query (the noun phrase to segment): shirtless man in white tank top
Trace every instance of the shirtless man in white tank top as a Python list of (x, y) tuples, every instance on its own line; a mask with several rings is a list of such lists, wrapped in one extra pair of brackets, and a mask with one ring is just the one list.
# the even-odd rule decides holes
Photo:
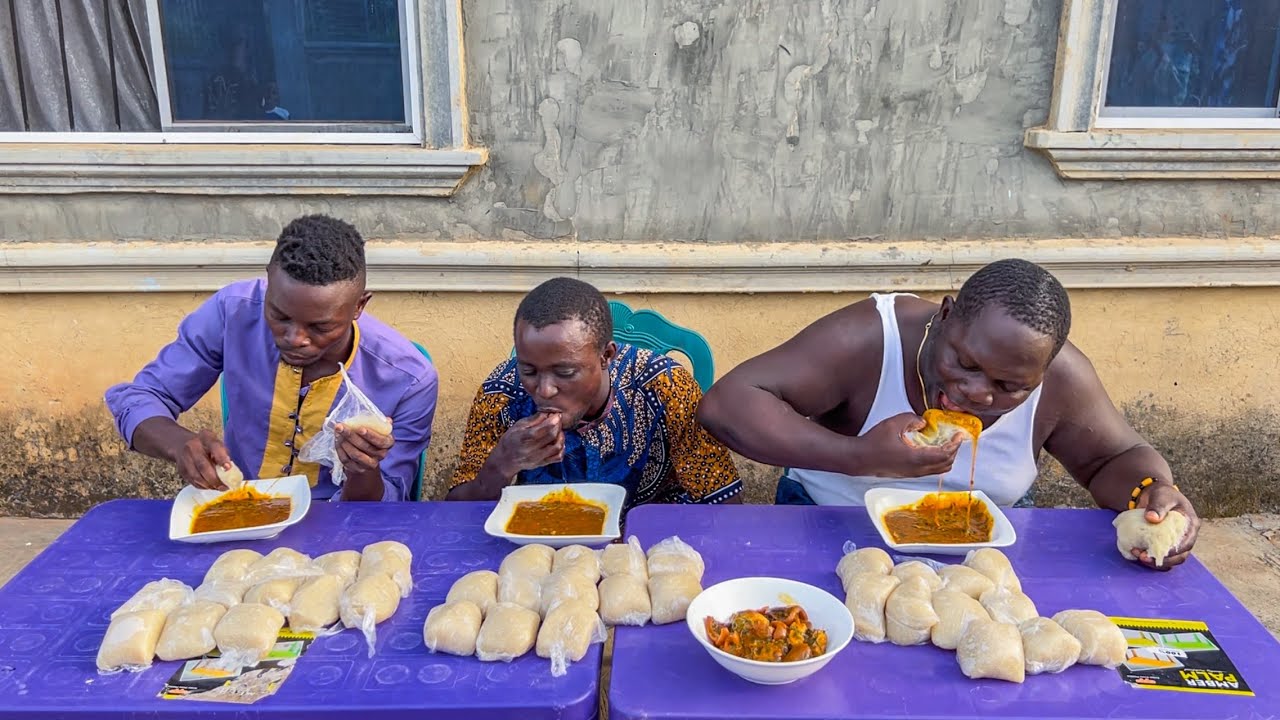
[[(714, 385), (702, 399), (697, 418), (714, 437), (751, 460), (794, 469), (782, 482), (798, 482), (819, 504), (861, 504), (861, 495), (872, 483), (905, 486), (937, 483), (937, 476), (962, 475), (967, 488), (969, 473), (950, 473), (960, 451), (959, 440), (943, 448), (913, 447), (904, 442), (903, 433), (923, 427), (922, 413), (928, 407), (962, 411), (978, 416), (985, 425), (977, 464), (979, 477), (1008, 505), (1034, 481), (1035, 460), (1043, 448), (1056, 458), (1104, 509), (1125, 510), (1135, 489), (1142, 488), (1136, 505), (1147, 509), (1147, 521), (1160, 522), (1174, 508), (1192, 519), (1186, 537), (1159, 570), (1183, 563), (1194, 543), (1200, 522), (1190, 502), (1174, 485), (1169, 464), (1133, 430), (1109, 398), (1089, 360), (1067, 340), (1071, 311), (1065, 289), (1046, 270), (1023, 260), (1002, 260), (978, 270), (957, 293), (936, 304), (909, 295), (879, 296), (853, 304), (816, 321), (786, 343), (738, 366)], [(1145, 553), (1134, 552), (1144, 565), (1155, 567)], [(998, 450), (989, 451), (987, 438), (999, 439)]]

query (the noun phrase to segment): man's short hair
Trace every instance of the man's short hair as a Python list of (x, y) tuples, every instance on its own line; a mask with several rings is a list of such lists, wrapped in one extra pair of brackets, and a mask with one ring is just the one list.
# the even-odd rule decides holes
[(965, 282), (956, 296), (954, 312), (963, 321), (973, 320), (987, 307), (998, 307), (1022, 324), (1052, 338), (1054, 345), (1052, 359), (1065, 343), (1070, 330), (1071, 320), (1070, 302), (1066, 290), (1054, 276), (1039, 265), (1020, 259), (1003, 259), (987, 265), (979, 270)]
[(574, 319), (582, 321), (596, 340), (599, 348), (603, 349), (612, 339), (613, 332), (612, 315), (607, 301), (601, 292), (588, 283), (568, 277), (558, 277), (544, 282), (528, 293), (518, 306), (515, 322), (523, 320), (537, 329)]
[(284, 228), (276, 243), (269, 265), (278, 267), (294, 280), (308, 285), (323, 286), (338, 282), (357, 280), (363, 276), (366, 268), (363, 238), (350, 223), (324, 215), (314, 214), (295, 219)]

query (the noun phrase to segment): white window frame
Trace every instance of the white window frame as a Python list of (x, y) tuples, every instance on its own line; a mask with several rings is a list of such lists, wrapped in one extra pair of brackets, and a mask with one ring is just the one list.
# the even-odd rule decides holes
[(1280, 96), (1277, 100), (1277, 107), (1232, 108), (1228, 107), (1216, 107), (1202, 108), (1111, 106), (1106, 104), (1106, 91), (1109, 86), (1111, 58), (1114, 48), (1115, 26), (1118, 21), (1118, 0), (1109, 0), (1105, 50), (1102, 54), (1099, 105), (1094, 127), (1106, 129), (1222, 129), (1226, 130), (1245, 129), (1280, 129)]
[(1180, 108), (1106, 108), (1105, 93), (1118, 0), (1064, 0), (1050, 114), (1045, 125), (1027, 130), (1025, 145), (1045, 153), (1061, 177), (1074, 179), (1201, 178), (1226, 179), (1280, 179), (1280, 117), (1270, 109)]
[[(450, 196), (474, 168), (487, 162), (486, 150), (472, 146), (467, 133), (460, 9), (457, 0), (400, 0), (403, 74), (408, 132), (330, 132), (299, 130), (239, 131), (232, 121), (219, 130), (193, 130), (190, 123), (173, 123), (159, 20), (159, 0), (148, 0), (147, 7), (155, 69), (153, 77), (161, 114), (161, 130), (153, 132), (0, 132), (0, 193), (36, 193), (125, 192), (210, 195), (315, 194)], [(428, 97), (428, 72), (437, 86), (447, 87), (448, 97)], [(440, 42), (425, 43), (427, 32)], [(437, 73), (447, 73), (447, 83)]]

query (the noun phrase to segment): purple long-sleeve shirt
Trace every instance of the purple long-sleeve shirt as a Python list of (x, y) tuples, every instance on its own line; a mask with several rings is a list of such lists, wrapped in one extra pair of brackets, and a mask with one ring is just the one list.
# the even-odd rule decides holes
[[(291, 474), (307, 474), (314, 499), (336, 499), (339, 490), (331, 481), (329, 467), (298, 461), (296, 454), (317, 431), (336, 401), (345, 394), (339, 374), (302, 384), (302, 370), (283, 363), (264, 316), (265, 279), (237, 282), (224, 287), (180, 323), (177, 339), (168, 345), (130, 382), (110, 387), (105, 399), (123, 439), (133, 448), (133, 434), (140, 423), (155, 416), (175, 419), (202, 398), (223, 376), (227, 416), (222, 438), (233, 461), (251, 478), (268, 478)], [(346, 365), (351, 380), (392, 421), (394, 444), (381, 464), (385, 500), (408, 500), (420, 457), (430, 441), (438, 390), (438, 374), (430, 362), (408, 339), (366, 312), (357, 320), (355, 346)]]

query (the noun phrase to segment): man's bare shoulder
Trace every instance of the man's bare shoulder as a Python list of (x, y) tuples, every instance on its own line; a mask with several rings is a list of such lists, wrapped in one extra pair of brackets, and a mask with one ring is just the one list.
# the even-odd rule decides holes
[(1071, 414), (1076, 408), (1086, 408), (1107, 396), (1091, 360), (1077, 347), (1068, 341), (1051, 363), (1045, 375), (1039, 417), (1052, 421), (1062, 416)]
[(1068, 391), (1075, 391), (1080, 383), (1096, 377), (1096, 372), (1090, 360), (1079, 348), (1068, 340), (1054, 359), (1050, 364), (1045, 376), (1046, 390), (1050, 387), (1060, 387)]
[(867, 298), (836, 310), (816, 320), (797, 335), (792, 342), (805, 351), (820, 349), (824, 354), (844, 358), (860, 355), (870, 350), (879, 352), (883, 335), (875, 298)]

